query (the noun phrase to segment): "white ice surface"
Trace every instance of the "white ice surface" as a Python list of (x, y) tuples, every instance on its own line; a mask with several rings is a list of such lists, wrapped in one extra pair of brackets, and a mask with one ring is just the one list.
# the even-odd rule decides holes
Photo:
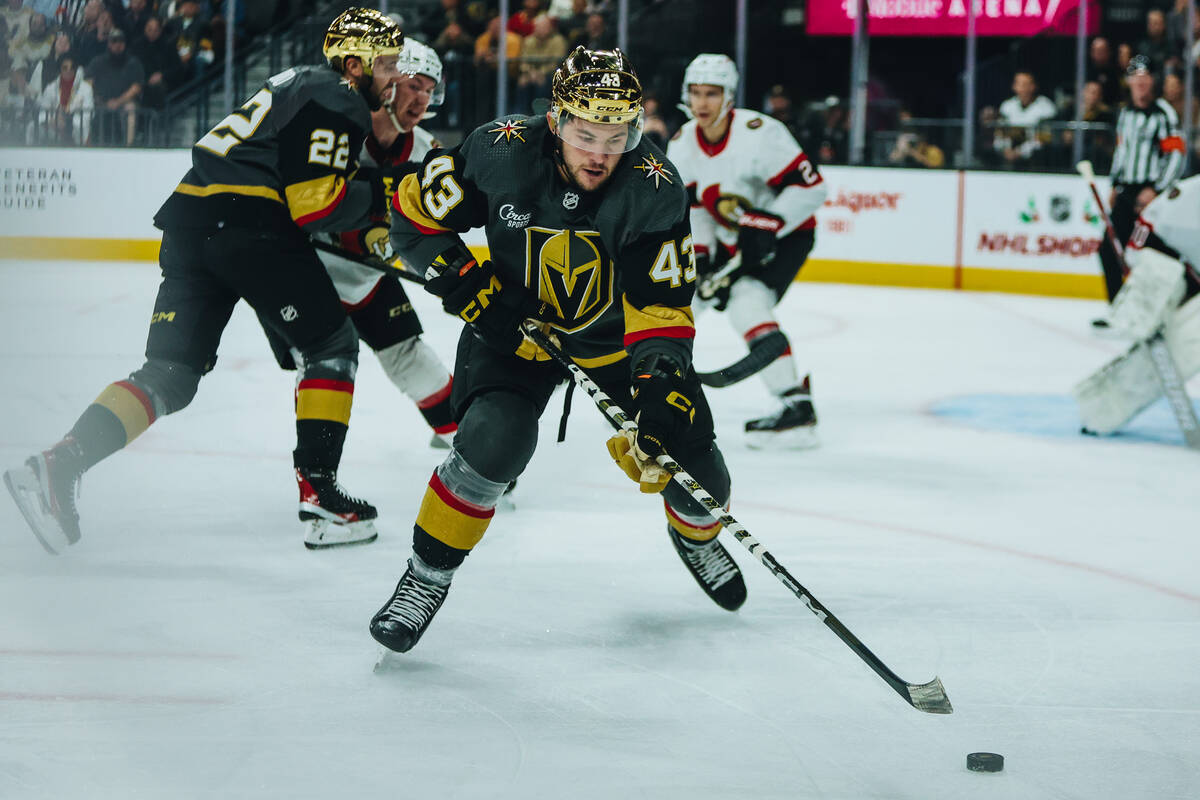
[[(553, 444), (561, 401), (551, 400), (540, 446), (516, 493), (516, 511), (500, 512), (420, 645), (379, 673), (367, 623), (402, 572), (424, 483), (443, 453), (429, 449), (423, 421), (364, 351), (342, 475), (349, 489), (380, 506), (379, 542), (338, 552), (304, 550), (290, 468), (292, 376), (276, 369), (253, 316), (241, 306), (226, 333), (219, 363), (187, 410), (160, 423), (83, 479), (83, 541), (59, 558), (43, 553), (7, 496), (0, 495), (0, 798), (789, 798), (956, 800), (963, 798), (1200, 798), (1200, 455), (1178, 445), (978, 430), (928, 413), (947, 397), (1060, 395), (1121, 347), (1086, 333), (1099, 303), (993, 295), (802, 284), (780, 307), (795, 348), (811, 368), (824, 446), (810, 453), (764, 454), (743, 447), (740, 423), (769, 407), (758, 382), (709, 392), (734, 486), (734, 514), (787, 568), (897, 673), (913, 683), (941, 676), (956, 710), (950, 717), (913, 711), (734, 541), (751, 596), (739, 614), (722, 612), (701, 595), (669, 546), (658, 499), (639, 496), (604, 453), (605, 421), (578, 393), (565, 445)], [(79, 265), (0, 262), (0, 460), (8, 467), (57, 440), (98, 392), (139, 365), (158, 274), (150, 265)], [(741, 354), (722, 317), (700, 318), (699, 366), (712, 369)], [(414, 292), (434, 346), (449, 359), (455, 331), (424, 294)], [(1003, 774), (968, 773), (965, 754), (982, 749), (1006, 756)]]

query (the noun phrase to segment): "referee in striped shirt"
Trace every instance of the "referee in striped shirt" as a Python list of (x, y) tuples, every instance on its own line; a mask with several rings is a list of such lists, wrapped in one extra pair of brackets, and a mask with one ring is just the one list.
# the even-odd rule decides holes
[[(1117, 122), (1117, 144), (1110, 173), (1112, 189), (1109, 200), (1112, 221), (1118, 241), (1125, 242), (1131, 234), (1138, 215), (1147, 204), (1181, 177), (1185, 164), (1185, 146), (1176, 112), (1166, 101), (1155, 96), (1155, 82), (1148, 57), (1139, 55), (1132, 58), (1126, 72), (1131, 102), (1121, 110)], [(1110, 303), (1123, 284), (1123, 271), (1114, 250), (1105, 238), (1101, 243), (1099, 252), (1103, 268)], [(1100, 319), (1092, 323), (1098, 327), (1108, 327), (1108, 319)]]

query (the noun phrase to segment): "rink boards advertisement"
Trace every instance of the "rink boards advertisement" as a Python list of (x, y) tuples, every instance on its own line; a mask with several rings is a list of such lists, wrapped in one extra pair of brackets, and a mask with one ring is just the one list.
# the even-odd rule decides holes
[[(818, 218), (817, 244), (801, 274), (801, 280), (1102, 297), (1103, 288), (1096, 251), (1104, 230), (1086, 184), (1075, 176), (826, 166), (822, 170), (828, 194)], [(96, 260), (156, 260), (160, 233), (152, 225), (152, 217), (191, 164), (188, 150), (142, 150), (13, 148), (0, 151), (0, 258)], [(481, 232), (473, 231), (464, 238), (474, 247), (485, 247)]]

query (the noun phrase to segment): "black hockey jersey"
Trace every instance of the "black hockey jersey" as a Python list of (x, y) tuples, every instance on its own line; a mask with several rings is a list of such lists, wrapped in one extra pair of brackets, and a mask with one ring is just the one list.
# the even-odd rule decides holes
[(474, 130), (458, 148), (431, 151), (418, 173), (405, 177), (392, 201), (392, 245), (407, 263), (428, 265), (457, 242), (458, 234), (479, 226), (485, 229), (493, 264), (502, 277), (519, 280), (552, 306), (564, 323), (554, 326), (565, 351), (584, 367), (616, 362), (643, 344), (663, 347), (689, 364), (695, 324), (690, 306), (696, 277), (685, 188), (663, 153), (646, 140), (620, 160), (606, 184), (596, 192), (582, 192), (562, 178), (553, 155), (556, 140), (544, 117), (502, 119)]
[(369, 107), (360, 92), (327, 67), (298, 67), (271, 77), (263, 88), (198, 141), (192, 148), (192, 167), (154, 218), (156, 227), (251, 226), (261, 228), (300, 226), (311, 232), (347, 230), (362, 227), (372, 210), (379, 212), (384, 206), (382, 186), (375, 180), (354, 180), (359, 154), (371, 125)]

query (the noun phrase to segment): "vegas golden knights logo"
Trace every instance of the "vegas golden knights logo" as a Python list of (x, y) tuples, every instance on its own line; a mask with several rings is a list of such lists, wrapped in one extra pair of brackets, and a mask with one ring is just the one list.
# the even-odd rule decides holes
[(553, 229), (531, 226), (527, 228), (526, 285), (536, 290), (540, 299), (549, 303), (566, 323), (562, 328), (566, 333), (580, 330), (598, 318), (612, 304), (613, 286), (613, 270), (611, 261), (604, 250), (599, 232)]

